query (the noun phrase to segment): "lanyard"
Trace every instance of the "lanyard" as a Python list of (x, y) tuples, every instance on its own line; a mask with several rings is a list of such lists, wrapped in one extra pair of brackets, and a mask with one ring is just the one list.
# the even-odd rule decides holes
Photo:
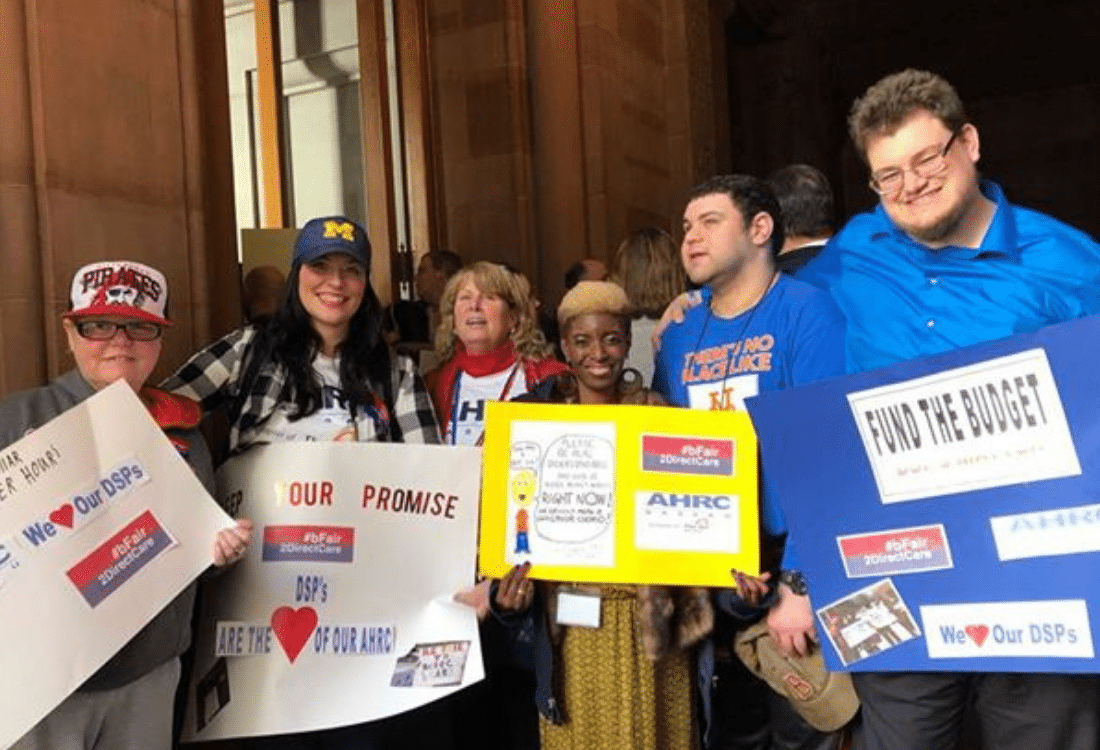
[[(391, 416), (385, 404), (377, 395), (371, 392), (371, 403), (363, 403), (363, 411), (371, 419), (378, 439), (388, 440), (392, 439), (390, 425)], [(361, 438), (359, 424), (360, 412), (356, 404), (349, 400), (349, 409), (354, 435), (354, 441), (359, 442)]]
[[(457, 445), (457, 430), (459, 395), (461, 389), (460, 385), (463, 373), (460, 369), (456, 375), (452, 390), (452, 396), (450, 422), (450, 442), (452, 446)], [(520, 361), (517, 361), (513, 367), (497, 400), (502, 401), (506, 400), (512, 389), (515, 379), (520, 367)], [(484, 427), (475, 445), (482, 445), (484, 438)]]
[[(773, 274), (770, 280), (751, 307), (741, 313), (747, 316), (737, 336), (730, 339), (730, 343), (743, 341), (756, 312), (764, 298), (778, 280), (780, 273), (777, 269)], [(688, 356), (688, 363), (689, 367), (697, 355), (707, 329), (707, 325), (713, 314), (713, 299), (708, 307), (707, 314), (704, 320), (693, 351)], [(730, 361), (727, 356), (726, 366), (720, 386), (721, 392), (725, 390), (725, 386), (729, 376)]]

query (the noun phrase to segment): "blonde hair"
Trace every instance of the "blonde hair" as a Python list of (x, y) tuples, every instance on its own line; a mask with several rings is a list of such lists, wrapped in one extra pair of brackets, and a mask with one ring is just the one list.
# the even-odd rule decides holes
[(613, 279), (623, 288), (635, 308), (635, 314), (658, 319), (672, 300), (685, 289), (684, 273), (677, 246), (670, 233), (658, 228), (648, 227), (634, 231), (621, 242), (615, 253)]
[(458, 340), (454, 330), (454, 307), (459, 288), (469, 279), (482, 293), (496, 296), (505, 301), (516, 321), (508, 334), (518, 354), (529, 359), (539, 360), (550, 356), (550, 348), (537, 324), (534, 301), (530, 283), (523, 274), (496, 263), (478, 261), (464, 268), (449, 279), (440, 301), (441, 321), (435, 333), (435, 352), (441, 361), (447, 361), (455, 354)]
[[(633, 312), (633, 307), (625, 292), (618, 284), (608, 281), (581, 281), (565, 294), (558, 307), (557, 315), (560, 328), (564, 332), (567, 323), (576, 316), (588, 313), (604, 313), (623, 318), (628, 321)], [(629, 321), (626, 328), (629, 332)]]

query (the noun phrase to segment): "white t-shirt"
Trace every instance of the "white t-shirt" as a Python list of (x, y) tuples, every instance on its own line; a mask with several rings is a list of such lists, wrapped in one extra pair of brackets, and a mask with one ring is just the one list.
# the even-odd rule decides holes
[(458, 390), (452, 402), (452, 411), (448, 424), (446, 441), (453, 445), (479, 445), (484, 432), (485, 404), (490, 401), (510, 400), (527, 392), (525, 377), (522, 367), (518, 363), (501, 372), (481, 377), (473, 377), (465, 373), (460, 373), (456, 379)]
[[(340, 387), (339, 368), (339, 357), (332, 358), (318, 353), (312, 363), (314, 372), (322, 385), (322, 403), (320, 408), (312, 414), (296, 421), (290, 421), (289, 416), (297, 407), (292, 403), (281, 403), (259, 430), (258, 441), (267, 442), (311, 441), (350, 441), (356, 439), (356, 426), (353, 420), (352, 410)], [(356, 414), (363, 434), (374, 434), (368, 409), (360, 407)]]
[(651, 338), (656, 325), (656, 320), (644, 316), (631, 321), (631, 344), (629, 354), (626, 361), (626, 366), (634, 368), (642, 374), (644, 386), (651, 386), (655, 367), (655, 355)]

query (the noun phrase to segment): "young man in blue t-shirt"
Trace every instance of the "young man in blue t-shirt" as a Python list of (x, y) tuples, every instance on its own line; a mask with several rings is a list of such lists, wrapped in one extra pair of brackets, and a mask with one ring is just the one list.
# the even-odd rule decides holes
[[(669, 326), (662, 335), (652, 387), (672, 404), (700, 409), (743, 409), (745, 399), (758, 393), (799, 385), (844, 372), (844, 327), (842, 315), (824, 292), (777, 272), (775, 258), (784, 240), (779, 205), (771, 189), (762, 180), (743, 175), (714, 177), (693, 190), (684, 214), (681, 258), (689, 279), (707, 288), (706, 303), (687, 310), (683, 322)], [(814, 635), (813, 616), (792, 543), (784, 548), (777, 601), (766, 616), (774, 640), (787, 652), (807, 653)], [(766, 536), (780, 540), (786, 535), (786, 520), (770, 494), (766, 472), (761, 483), (762, 522)], [(805, 743), (814, 730), (803, 724), (802, 738), (790, 747), (835, 747), (835, 738), (822, 735), (817, 743)], [(770, 747), (785, 746), (776, 736)], [(782, 724), (802, 721), (793, 715)]]

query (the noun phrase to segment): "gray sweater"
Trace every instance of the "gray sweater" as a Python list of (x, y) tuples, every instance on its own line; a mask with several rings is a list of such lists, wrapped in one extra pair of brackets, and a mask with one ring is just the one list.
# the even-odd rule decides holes
[[(196, 585), (192, 583), (172, 601), (102, 667), (80, 687), (81, 691), (109, 690), (128, 684), (183, 653), (190, 644), (190, 624)], [(93, 395), (95, 391), (74, 369), (48, 385), (14, 394), (0, 403), (0, 450), (23, 437), (28, 431), (37, 428)], [(214, 484), (212, 461), (206, 443), (197, 429), (172, 429), (166, 431), (173, 437), (185, 441), (189, 449), (186, 460), (207, 490), (213, 492)]]

